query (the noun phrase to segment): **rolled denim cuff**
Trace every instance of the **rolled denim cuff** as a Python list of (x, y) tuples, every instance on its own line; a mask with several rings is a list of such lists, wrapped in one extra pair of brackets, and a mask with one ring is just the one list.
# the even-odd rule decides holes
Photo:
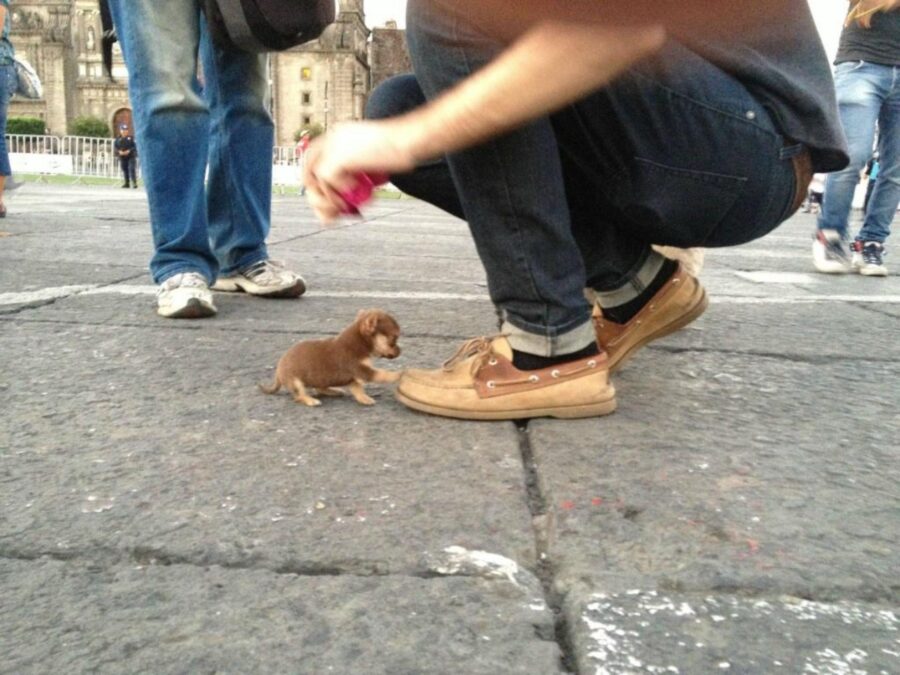
[(565, 333), (554, 336), (550, 336), (527, 332), (515, 326), (508, 321), (504, 321), (501, 327), (501, 332), (506, 335), (512, 348), (517, 351), (539, 356), (550, 357), (578, 352), (588, 346), (596, 340), (592, 321), (588, 321)]

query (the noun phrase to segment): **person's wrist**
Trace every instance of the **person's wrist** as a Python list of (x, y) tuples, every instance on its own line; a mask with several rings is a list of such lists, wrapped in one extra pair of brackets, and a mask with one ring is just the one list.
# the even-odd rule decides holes
[(393, 143), (398, 150), (398, 154), (414, 166), (416, 166), (434, 159), (442, 154), (434, 149), (436, 136), (429, 132), (427, 126), (427, 119), (421, 111), (417, 110), (386, 121), (390, 126), (389, 130)]

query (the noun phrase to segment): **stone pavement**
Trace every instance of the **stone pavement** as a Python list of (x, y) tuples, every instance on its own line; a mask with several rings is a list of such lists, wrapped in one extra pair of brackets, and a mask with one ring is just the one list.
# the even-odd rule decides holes
[(697, 324), (646, 349), (615, 377), (620, 409), (610, 418), (521, 424), (450, 421), (410, 412), (394, 400), (388, 388), (369, 387), (378, 405), (365, 409), (346, 397), (310, 410), (257, 391), (284, 350), (297, 340), (334, 334), (366, 306), (394, 312), (403, 329), (403, 357), (385, 367), (436, 366), (465, 338), (494, 332), (495, 319), (466, 225), (414, 200), (383, 200), (368, 208), (365, 218), (322, 231), (299, 197), (276, 197), (270, 252), (306, 275), (312, 291), (297, 302), (219, 295), (216, 319), (183, 323), (157, 318), (146, 264), (151, 242), (143, 191), (27, 184), (12, 196), (0, 232), (0, 673), (529, 673), (900, 673), (900, 461), (900, 274), (886, 279), (819, 276), (810, 271), (810, 216), (799, 215), (767, 238), (748, 246), (709, 253), (703, 278), (714, 303)]

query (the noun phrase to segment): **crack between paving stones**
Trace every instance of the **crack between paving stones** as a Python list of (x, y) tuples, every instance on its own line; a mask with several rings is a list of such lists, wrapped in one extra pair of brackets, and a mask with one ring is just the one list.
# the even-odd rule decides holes
[[(831, 365), (838, 357), (841, 362), (859, 363), (894, 364), (897, 359), (890, 357), (872, 357), (841, 355), (808, 356), (800, 355), (790, 355), (761, 351), (748, 351), (706, 348), (665, 346), (656, 344), (645, 348), (650, 351), (656, 350), (672, 354), (717, 354), (766, 358), (794, 363), (803, 363), (811, 365)], [(211, 325), (214, 320), (187, 322), (178, 322), (166, 321), (166, 327), (175, 330), (209, 330), (228, 334), (279, 335), (293, 335), (301, 337), (320, 337), (324, 334), (319, 331), (305, 331), (292, 329), (227, 327)], [(76, 325), (112, 328), (158, 329), (163, 323), (129, 323), (89, 322), (73, 320), (32, 318), (23, 317), (26, 322), (56, 325)], [(418, 339), (458, 341), (461, 336), (455, 335), (420, 333), (405, 333), (404, 339)], [(17, 315), (23, 311), (42, 307), (72, 296), (66, 296), (13, 310), (5, 311), (0, 310), (0, 321), (9, 316)]]
[(314, 232), (310, 232), (279, 240), (268, 242), (270, 248), (283, 244), (318, 236), (325, 233), (348, 229), (371, 223), (404, 213), (410, 209), (404, 209), (383, 214), (370, 218), (363, 218), (356, 220), (350, 221), (345, 224), (324, 226)]
[(867, 303), (859, 305), (852, 305), (864, 311), (870, 312), (879, 316), (894, 319), (900, 318), (896, 315), (889, 312), (884, 311), (878, 308), (877, 305), (873, 305), (872, 303)]
[[(167, 320), (156, 323), (126, 323), (90, 322), (74, 320), (58, 319), (26, 318), (24, 322), (36, 324), (65, 325), (78, 325), (94, 327), (119, 328), (156, 329), (163, 325), (174, 330), (196, 330), (201, 329), (229, 334), (278, 335), (294, 335), (300, 338), (313, 337), (321, 337), (327, 334), (320, 331), (310, 331), (293, 329), (228, 327), (212, 325), (215, 320), (199, 321), (177, 321)], [(459, 335), (453, 335), (422, 333), (404, 333), (403, 339), (420, 339), (457, 341), (461, 339)], [(0, 321), (4, 313), (0, 311)]]
[[(554, 590), (556, 571), (550, 552), (554, 516), (550, 496), (545, 493), (540, 476), (534, 451), (531, 444), (527, 420), (515, 422), (519, 447), (523, 468), (527, 502), (531, 517), (535, 541), (535, 550), (537, 561), (535, 573), (542, 586), (545, 602), (553, 614), (554, 622), (554, 639), (560, 651), (560, 667), (563, 672), (572, 673), (578, 672), (571, 632), (562, 604), (562, 599)], [(550, 640), (547, 636), (538, 636)]]
[(95, 549), (95, 555), (83, 555), (78, 551), (38, 551), (28, 552), (0, 551), (0, 560), (22, 562), (39, 562), (44, 560), (111, 567), (117, 565), (136, 565), (148, 567), (189, 567), (203, 569), (215, 567), (228, 571), (253, 571), (299, 577), (343, 577), (366, 578), (393, 577), (428, 580), (450, 578), (485, 578), (483, 574), (463, 572), (445, 574), (429, 569), (420, 570), (392, 571), (387, 569), (382, 561), (370, 560), (336, 561), (330, 563), (312, 562), (296, 562), (273, 566), (257, 563), (253, 561), (231, 561), (214, 559), (199, 561), (183, 555), (170, 554), (148, 547), (137, 547), (130, 549)]
[[(137, 279), (145, 276), (145, 272), (141, 272), (93, 286), (89, 289), (74, 292), (57, 297), (26, 304), (9, 310), (0, 310), (0, 317), (19, 315), (26, 312), (43, 308), (54, 304), (60, 301), (66, 300), (81, 295), (89, 290), (94, 291), (98, 289), (116, 285)], [(52, 321), (47, 321), (47, 323), (55, 323)], [(62, 323), (74, 323), (72, 322), (59, 322)]]
[(832, 365), (837, 359), (841, 362), (868, 363), (896, 363), (896, 358), (888, 357), (869, 357), (841, 355), (794, 355), (762, 351), (689, 347), (679, 347), (660, 345), (647, 346), (648, 351), (657, 350), (672, 354), (720, 354), (732, 356), (744, 356), (766, 358), (794, 363), (802, 363), (812, 365)]
[[(132, 565), (167, 567), (190, 567), (204, 569), (215, 567), (228, 571), (254, 571), (299, 577), (344, 577), (363, 578), (394, 577), (427, 580), (458, 577), (483, 579), (484, 574), (461, 572), (446, 574), (430, 570), (389, 571), (377, 560), (336, 561), (331, 563), (291, 563), (275, 566), (269, 566), (248, 561), (241, 562), (216, 560), (195, 561), (186, 556), (169, 554), (147, 547), (136, 547), (131, 549), (94, 549), (99, 555), (83, 555), (78, 550), (17, 552), (13, 551), (0, 551), (0, 561), (39, 562), (43, 560), (99, 566)], [(896, 603), (896, 594), (900, 592), (900, 585), (889, 585), (884, 588), (885, 595), (852, 596), (816, 591), (812, 589), (798, 590), (782, 589), (775, 592), (769, 589), (750, 589), (737, 586), (684, 589), (663, 587), (651, 589), (662, 595), (673, 592), (687, 598), (708, 596), (713, 593), (748, 600), (773, 600), (789, 598), (829, 605), (848, 602), (858, 605), (884, 606)], [(564, 645), (569, 644), (567, 629), (562, 637), (555, 638), (564, 654), (574, 654), (574, 650), (563, 650)], [(553, 577), (542, 571), (540, 579), (542, 583), (553, 584)], [(567, 672), (574, 672), (574, 661), (565, 655)], [(561, 598), (549, 607), (556, 613), (561, 604)], [(552, 590), (546, 590), (547, 598), (555, 595)], [(537, 635), (542, 639), (549, 639), (545, 636)]]

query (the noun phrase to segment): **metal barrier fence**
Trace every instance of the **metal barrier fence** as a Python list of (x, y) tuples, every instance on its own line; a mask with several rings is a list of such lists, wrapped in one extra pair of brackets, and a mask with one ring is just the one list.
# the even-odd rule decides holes
[[(121, 170), (114, 148), (114, 139), (69, 136), (61, 137), (42, 135), (29, 135), (9, 134), (5, 137), (13, 171), (20, 173), (33, 173), (41, 175), (69, 175), (77, 178), (88, 177), (120, 178)], [(295, 156), (293, 146), (278, 146), (273, 149), (273, 185), (286, 186), (298, 184), (301, 159)]]
[(15, 172), (26, 173), (35, 173), (42, 176), (51, 175), (69, 175), (77, 178), (86, 177), (119, 178), (121, 174), (121, 168), (114, 149), (114, 139), (67, 136), (61, 137), (38, 135), (21, 135), (11, 134), (6, 136), (7, 148), (10, 155), (11, 166)]
[[(12, 168), (15, 173), (37, 174), (41, 176), (56, 175), (74, 176), (77, 180), (83, 177), (120, 178), (121, 170), (114, 148), (114, 139), (69, 136), (61, 137), (42, 135), (30, 135), (8, 134), (6, 140)], [(286, 187), (300, 186), (303, 158), (295, 155), (295, 146), (274, 146), (272, 157), (272, 177), (273, 187), (283, 193)], [(140, 158), (138, 158), (138, 175), (140, 172)]]
[(61, 154), (73, 157), (73, 172), (75, 176), (83, 176), (117, 178), (121, 176), (121, 169), (119, 161), (114, 149), (114, 140), (82, 137), (63, 137), (61, 141)]

